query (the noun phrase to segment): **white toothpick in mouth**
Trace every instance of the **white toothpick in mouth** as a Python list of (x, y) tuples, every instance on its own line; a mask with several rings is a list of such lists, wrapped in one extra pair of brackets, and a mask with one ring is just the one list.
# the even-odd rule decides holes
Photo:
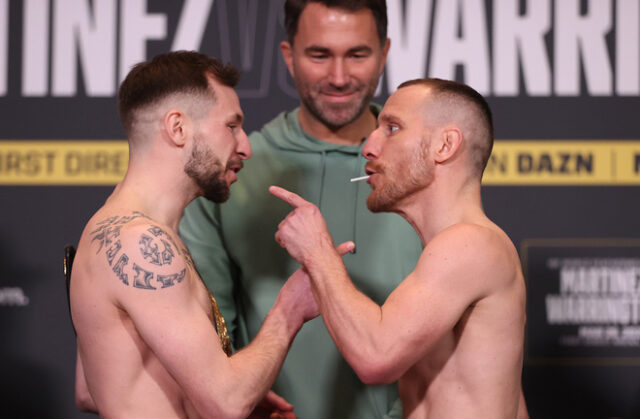
[(369, 175), (365, 175), (367, 176), (358, 177), (350, 179), (350, 182), (355, 182), (368, 179), (371, 176)]

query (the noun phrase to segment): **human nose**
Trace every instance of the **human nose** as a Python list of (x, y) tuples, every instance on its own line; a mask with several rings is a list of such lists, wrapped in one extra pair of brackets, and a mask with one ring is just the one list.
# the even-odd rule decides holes
[(347, 66), (345, 64), (344, 60), (340, 58), (337, 58), (332, 61), (330, 72), (330, 81), (333, 85), (338, 86), (343, 86), (347, 83), (349, 78)]
[(368, 160), (373, 160), (379, 157), (380, 152), (381, 142), (381, 137), (380, 128), (378, 128), (370, 134), (363, 147), (362, 151), (362, 155)]
[(249, 159), (252, 153), (252, 149), (248, 138), (243, 128), (238, 138), (238, 142), (236, 152), (243, 161)]

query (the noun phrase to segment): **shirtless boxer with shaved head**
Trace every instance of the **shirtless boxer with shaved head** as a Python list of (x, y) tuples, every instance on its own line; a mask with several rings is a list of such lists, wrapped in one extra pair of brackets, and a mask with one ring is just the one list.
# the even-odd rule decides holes
[[(397, 212), (412, 225), (425, 247), (415, 269), (391, 294), (380, 307), (353, 286), (319, 209), (297, 195), (277, 187), (270, 188), (272, 193), (295, 207), (279, 226), (276, 239), (307, 271), (323, 319), (339, 350), (365, 383), (380, 384), (398, 380), (404, 418), (504, 418), (527, 417), (521, 391), (525, 315), (525, 285), (517, 252), (507, 235), (483, 213), (481, 202), (481, 177), (492, 149), (493, 133), (491, 114), (485, 99), (467, 85), (436, 79), (420, 79), (404, 83), (388, 100), (378, 117), (379, 125), (366, 142), (362, 152), (367, 160), (366, 171), (371, 190), (366, 203), (371, 211)], [(339, 245), (340, 250), (354, 248), (354, 242)]]

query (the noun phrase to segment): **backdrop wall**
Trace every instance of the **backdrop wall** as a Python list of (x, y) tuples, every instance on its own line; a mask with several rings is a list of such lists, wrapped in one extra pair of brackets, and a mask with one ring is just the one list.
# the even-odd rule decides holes
[[(411, 78), (433, 76), (466, 82), (486, 96), (495, 114), (496, 147), (484, 179), (483, 204), (488, 215), (505, 229), (521, 252), (528, 290), (528, 319), (523, 385), (532, 418), (640, 418), (640, 172), (640, 140), (638, 121), (640, 106), (640, 0), (388, 0), (391, 52), (375, 101), (383, 102), (399, 83)], [(76, 244), (84, 225), (126, 171), (127, 148), (117, 117), (115, 97), (118, 85), (132, 64), (169, 50), (195, 49), (233, 63), (245, 73), (237, 90), (247, 118), (246, 131), (255, 130), (282, 110), (297, 106), (297, 95), (281, 59), (278, 44), (284, 37), (282, 0), (0, 0), (0, 417), (84, 417), (74, 407), (75, 340), (68, 316), (62, 271), (63, 245)]]

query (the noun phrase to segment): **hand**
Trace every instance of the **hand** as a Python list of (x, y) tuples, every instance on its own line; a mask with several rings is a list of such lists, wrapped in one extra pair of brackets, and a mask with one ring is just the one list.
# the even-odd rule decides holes
[(269, 391), (265, 396), (258, 404), (254, 410), (248, 418), (249, 419), (296, 419), (297, 417), (293, 411), (293, 406), (290, 404), (283, 398), (272, 391)]
[(280, 292), (280, 298), (287, 298), (300, 314), (302, 322), (308, 321), (316, 317), (320, 314), (319, 309), (312, 292), (311, 283), (308, 273), (302, 268), (298, 268), (289, 278), (283, 287)]
[(276, 241), (289, 252), (291, 256), (304, 266), (306, 261), (311, 260), (313, 252), (322, 249), (333, 251), (333, 241), (328, 231), (325, 220), (317, 207), (313, 204), (305, 200), (296, 194), (276, 186), (271, 186), (268, 191), (273, 195), (292, 205), (294, 208), (280, 224), (275, 236)]
[[(283, 299), (288, 302), (291, 306), (296, 307), (299, 311), (303, 323), (316, 317), (320, 314), (318, 306), (312, 291), (311, 280), (307, 271), (303, 268), (298, 268), (289, 278), (281, 290), (278, 299)], [(349, 241), (342, 244), (335, 248), (339, 255), (343, 255), (351, 251), (354, 247), (353, 242)]]

